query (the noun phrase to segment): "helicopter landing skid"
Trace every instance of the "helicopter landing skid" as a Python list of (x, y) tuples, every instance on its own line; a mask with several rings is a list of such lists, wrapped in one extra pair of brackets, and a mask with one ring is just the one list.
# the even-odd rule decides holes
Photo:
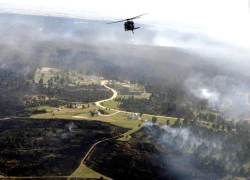
[(132, 32), (134, 35), (134, 30), (139, 29), (141, 27), (137, 27), (133, 29)]

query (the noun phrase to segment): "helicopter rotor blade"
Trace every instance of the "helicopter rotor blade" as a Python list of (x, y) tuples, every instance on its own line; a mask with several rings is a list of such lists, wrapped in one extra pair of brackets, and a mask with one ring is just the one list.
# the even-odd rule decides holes
[(142, 18), (140, 17), (149, 13), (144, 13), (146, 14), (142, 14), (128, 19), (127, 20), (137, 19), (138, 18)]
[(149, 13), (144, 13), (146, 14), (143, 14), (130, 18), (122, 20), (112, 22), (108, 23), (105, 24), (108, 24), (119, 23), (120, 22), (129, 21), (129, 20), (141, 18), (141, 16), (148, 14)]
[(119, 23), (120, 22), (127, 21), (127, 19), (124, 20), (116, 21), (108, 23), (105, 24), (108, 24)]
[(127, 21), (135, 19), (138, 19), (142, 17), (136, 17), (132, 18), (126, 19)]

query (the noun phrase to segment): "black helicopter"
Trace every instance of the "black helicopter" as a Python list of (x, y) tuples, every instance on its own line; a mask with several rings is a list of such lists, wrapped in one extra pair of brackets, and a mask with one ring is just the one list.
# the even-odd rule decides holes
[(134, 22), (131, 20), (141, 18), (141, 16), (148, 14), (148, 13), (140, 15), (139, 15), (132, 18), (124, 19), (126, 20), (121, 20), (113, 22), (108, 23), (106, 24), (111, 24), (120, 22), (127, 21), (124, 23), (124, 27), (125, 31), (132, 31), (134, 34), (134, 30), (141, 28), (139, 27), (134, 27)]

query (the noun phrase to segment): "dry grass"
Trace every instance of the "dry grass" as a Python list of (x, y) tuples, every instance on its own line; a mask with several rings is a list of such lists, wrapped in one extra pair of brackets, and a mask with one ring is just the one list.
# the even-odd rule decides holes
[(103, 177), (105, 179), (111, 179), (107, 177), (95, 171), (94, 171), (83, 164), (81, 164), (79, 168), (71, 175), (72, 178), (76, 177), (89, 178), (93, 178), (100, 179), (98, 178)]

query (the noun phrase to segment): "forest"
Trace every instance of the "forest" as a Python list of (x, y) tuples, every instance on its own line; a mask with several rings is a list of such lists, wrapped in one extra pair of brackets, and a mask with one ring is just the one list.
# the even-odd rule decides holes
[[(233, 177), (239, 176), (248, 177), (250, 172), (249, 168), (247, 165), (250, 159), (249, 148), (250, 147), (249, 140), (249, 129), (250, 125), (248, 121), (241, 120), (236, 123), (230, 121), (226, 121), (225, 118), (219, 115), (207, 114), (200, 114), (194, 118), (186, 118), (181, 122), (180, 120), (175, 122), (172, 126), (162, 126), (162, 128), (157, 131), (153, 131), (159, 142), (165, 146), (181, 152), (183, 157), (186, 154), (190, 154), (189, 158), (190, 162), (189, 163), (201, 172), (205, 172), (208, 174), (216, 174), (220, 178), (230, 175)], [(208, 122), (212, 122), (211, 128), (207, 127)], [(150, 126), (147, 128), (158, 128)]]
[[(200, 60), (200, 57), (172, 48), (167, 49), (160, 47), (154, 47), (150, 48), (146, 46), (121, 45), (119, 44), (115, 45), (111, 43), (87, 44), (74, 43), (72, 46), (68, 46), (63, 40), (58, 40), (57, 44), (47, 41), (33, 44), (27, 43), (25, 49), (31, 49), (28, 60), (26, 57), (27, 50), (23, 52), (10, 47), (1, 52), (1, 57), (7, 61), (1, 68), (2, 80), (0, 86), (1, 90), (8, 89), (9, 92), (18, 92), (22, 91), (29, 92), (37, 92), (45, 94), (49, 97), (54, 97), (73, 102), (76, 101), (84, 101), (88, 102), (107, 97), (112, 94), (101, 87), (85, 86), (77, 84), (77, 80), (69, 80), (69, 69), (83, 75), (93, 75), (100, 76), (106, 79), (121, 81), (128, 80), (132, 83), (137, 83), (144, 87), (148, 93), (152, 94), (149, 100), (141, 100), (130, 98), (126, 100), (121, 100), (120, 108), (135, 111), (169, 115), (181, 116), (183, 111), (190, 106), (196, 110), (205, 109), (209, 103), (205, 100), (193, 93), (195, 87), (200, 88), (201, 84), (223, 95), (225, 99), (232, 95), (231, 89), (241, 88), (244, 84), (244, 93), (248, 91), (249, 78), (243, 75), (227, 69), (222, 69), (205, 59)], [(44, 81), (42, 76), (38, 78), (38, 81), (34, 82), (34, 78), (36, 70), (42, 67), (49, 67), (62, 69), (61, 74), (54, 73), (50, 79)], [(188, 77), (197, 77), (197, 73), (199, 78), (197, 82), (189, 81)], [(75, 86), (75, 89), (81, 88), (81, 91), (72, 90), (69, 84)], [(34, 61), (39, 56), (44, 61)], [(13, 56), (7, 56), (10, 52)], [(145, 52), (144, 54), (135, 52)], [(15, 61), (18, 56), (18, 62)], [(237, 79), (241, 79), (240, 83)], [(125, 53), (130, 50), (130, 53)]]

